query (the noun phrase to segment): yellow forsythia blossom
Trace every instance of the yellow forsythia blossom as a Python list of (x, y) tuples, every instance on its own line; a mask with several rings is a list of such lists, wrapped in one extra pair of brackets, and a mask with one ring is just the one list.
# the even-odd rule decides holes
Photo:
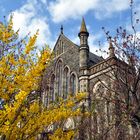
[[(0, 107), (0, 135), (1, 137), (5, 136), (7, 140), (30, 140), (34, 139), (41, 133), (52, 125), (59, 124), (66, 121), (70, 117), (80, 116), (80, 110), (77, 108), (74, 109), (75, 104), (75, 100), (77, 101), (81, 100), (84, 96), (80, 93), (76, 99), (76, 97), (72, 97), (65, 101), (62, 100), (59, 104), (55, 105), (51, 105), (46, 109), (42, 104), (38, 102), (38, 100), (31, 102), (29, 101), (29, 97), (32, 92), (39, 90), (39, 86), (41, 82), (42, 74), (45, 69), (48, 65), (50, 61), (51, 57), (51, 51), (47, 48), (40, 52), (42, 54), (39, 56), (36, 55), (36, 50), (35, 43), (38, 35), (38, 31), (34, 36), (30, 37), (27, 42), (27, 38), (20, 40), (18, 37), (18, 30), (16, 33), (13, 29), (13, 25), (12, 16), (7, 24), (0, 23), (0, 46), (2, 50), (0, 56), (0, 101), (2, 105)], [(63, 132), (62, 127), (58, 125), (58, 127), (50, 137), (50, 139), (57, 140), (70, 140), (75, 134), (73, 130), (71, 130), (66, 133)]]

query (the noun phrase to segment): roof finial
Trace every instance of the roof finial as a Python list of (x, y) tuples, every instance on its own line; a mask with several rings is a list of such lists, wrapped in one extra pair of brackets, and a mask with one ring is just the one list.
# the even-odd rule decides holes
[(60, 31), (61, 29), (61, 34), (63, 34), (63, 25), (61, 25)]
[(81, 25), (80, 32), (88, 32), (86, 26), (85, 22), (84, 17), (82, 17), (82, 21)]
[(115, 48), (113, 46), (111, 37), (109, 37), (109, 55), (110, 57), (115, 56)]
[(82, 16), (82, 19), (80, 31), (78, 35), (80, 38), (81, 34), (85, 33), (83, 34), (86, 34), (88, 37), (89, 35), (89, 34), (87, 30), (84, 18)]

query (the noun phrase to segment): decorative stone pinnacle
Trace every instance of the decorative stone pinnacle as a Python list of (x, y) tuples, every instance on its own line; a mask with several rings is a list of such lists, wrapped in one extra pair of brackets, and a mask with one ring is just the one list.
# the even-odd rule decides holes
[(113, 46), (112, 41), (110, 36), (109, 39), (109, 56), (112, 56), (110, 57), (115, 56), (115, 48)]

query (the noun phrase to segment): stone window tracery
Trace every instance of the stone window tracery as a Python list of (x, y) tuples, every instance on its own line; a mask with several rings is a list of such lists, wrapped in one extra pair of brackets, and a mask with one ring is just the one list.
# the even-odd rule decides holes
[(64, 77), (63, 81), (64, 79), (63, 84), (63, 95), (64, 99), (66, 99), (68, 95), (68, 88), (69, 84), (68, 86), (69, 80), (69, 70), (67, 66), (64, 70)]
[(95, 105), (95, 109), (96, 115), (94, 119), (96, 119), (93, 121), (95, 121), (98, 134), (99, 133), (104, 133), (105, 130), (104, 129), (108, 124), (109, 119), (108, 116), (109, 107), (109, 103), (107, 99), (107, 94), (106, 92), (107, 90), (103, 82), (98, 82), (94, 87), (93, 92), (95, 100), (94, 99)]
[(56, 98), (61, 97), (62, 89), (62, 62), (60, 59), (58, 63), (57, 62), (56, 73), (56, 89), (57, 87), (56, 94)]

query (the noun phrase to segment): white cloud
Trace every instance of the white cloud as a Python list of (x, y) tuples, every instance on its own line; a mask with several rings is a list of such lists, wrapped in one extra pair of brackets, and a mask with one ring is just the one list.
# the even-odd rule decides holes
[(129, 1), (130, 0), (122, 0), (124, 1), (120, 0), (109, 0), (111, 1), (103, 0), (98, 0), (98, 4), (96, 8), (95, 10), (94, 8), (94, 12), (97, 19), (103, 19), (109, 17), (114, 16), (115, 13), (120, 12), (124, 10), (127, 10), (128, 9), (130, 4)]
[[(88, 43), (90, 48), (90, 52), (91, 52), (99, 56), (103, 56), (101, 57), (106, 58), (108, 57), (108, 53), (107, 55), (109, 45), (107, 41), (106, 40), (102, 40), (103, 36), (104, 36), (102, 32), (100, 32), (95, 35), (90, 35), (88, 41), (89, 39), (89, 43)], [(99, 41), (101, 41), (100, 45), (99, 46)]]
[(66, 20), (70, 18), (81, 18), (81, 16), (85, 15), (88, 11), (92, 10), (94, 13), (96, 17), (96, 18), (101, 19), (113, 15), (113, 13), (121, 11), (128, 9), (129, 5), (129, 1), (127, 0), (109, 0), (111, 1), (105, 0), (73, 0), (55, 0), (57, 1), (50, 2), (49, 5), (49, 11), (52, 17), (54, 22), (60, 22)]
[(80, 14), (80, 16), (84, 14), (90, 9), (92, 9), (92, 7), (96, 7), (97, 0), (83, 0), (81, 3), (81, 0), (57, 0), (55, 1), (50, 3), (49, 5), (49, 9), (51, 16), (52, 14), (53, 21), (58, 22), (60, 22), (67, 19), (68, 18), (77, 18)]
[[(46, 16), (44, 17), (40, 14), (39, 13), (40, 8), (39, 4), (42, 4), (37, 2), (40, 2), (37, 0), (28, 0), (23, 6), (18, 9), (14, 11), (13, 12), (14, 16), (13, 17), (14, 29), (16, 30), (20, 29), (20, 31), (19, 33), (21, 38), (25, 37), (30, 31), (31, 35), (35, 34), (38, 29), (39, 29), (39, 34), (38, 38), (37, 43), (38, 46), (42, 46), (44, 43), (51, 44), (52, 44), (51, 40), (50, 39), (51, 35), (49, 27)], [(40, 0), (43, 2), (46, 2), (46, 0)]]

